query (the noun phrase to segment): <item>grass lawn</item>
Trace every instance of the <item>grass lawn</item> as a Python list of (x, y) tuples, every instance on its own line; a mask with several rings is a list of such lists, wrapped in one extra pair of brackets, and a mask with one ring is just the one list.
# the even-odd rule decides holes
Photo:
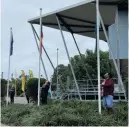
[(76, 126), (127, 126), (128, 124), (128, 108), (127, 103), (115, 103), (114, 106), (114, 114), (109, 115), (104, 113), (104, 111), (102, 111), (102, 116), (98, 115), (98, 107), (97, 102), (84, 102), (78, 101), (72, 100), (74, 101), (52, 101), (45, 105), (39, 107), (35, 105), (11, 104), (7, 107), (6, 105), (2, 105), (1, 110), (1, 121), (3, 124), (15, 126), (73, 126), (71, 125)]

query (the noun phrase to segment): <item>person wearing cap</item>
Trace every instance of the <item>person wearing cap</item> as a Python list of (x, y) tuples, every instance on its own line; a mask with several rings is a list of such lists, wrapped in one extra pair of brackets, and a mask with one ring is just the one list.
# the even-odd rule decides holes
[(110, 113), (113, 112), (113, 108), (112, 110), (113, 105), (113, 101), (114, 89), (114, 82), (112, 78), (111, 79), (111, 74), (107, 73), (104, 75), (104, 79), (105, 78), (101, 85), (103, 88), (103, 105), (106, 111), (106, 112)]

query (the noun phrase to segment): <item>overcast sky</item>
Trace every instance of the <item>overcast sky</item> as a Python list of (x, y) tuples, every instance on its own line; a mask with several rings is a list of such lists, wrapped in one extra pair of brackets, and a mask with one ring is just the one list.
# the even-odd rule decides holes
[[(1, 67), (1, 71), (4, 72), (4, 78), (7, 78), (8, 70), (8, 57), (9, 53), (10, 33), (10, 28), (11, 26), (13, 30), (14, 46), (13, 54), (11, 57), (11, 64), (10, 75), (16, 71), (19, 76), (21, 74), (21, 70), (24, 70), (27, 75), (29, 69), (33, 70), (35, 76), (37, 77), (38, 75), (38, 60), (39, 62), (38, 51), (36, 45), (30, 25), (27, 21), (29, 19), (39, 15), (39, 8), (42, 8), (44, 14), (70, 5), (84, 0), (3, 0), (2, 3), (2, 20), (1, 28), (2, 26), (1, 37), (1, 49), (2, 53), (1, 62), (2, 60)], [(67, 65), (68, 64), (68, 60), (60, 34), (60, 31), (50, 28), (44, 27), (43, 31), (44, 33), (44, 38), (43, 43), (55, 67), (56, 65), (56, 49), (59, 48), (59, 64), (63, 64)], [(95, 46), (95, 40), (91, 38), (75, 35), (77, 42), (82, 53), (85, 53), (86, 49), (90, 49), (94, 50)], [(64, 32), (70, 56), (73, 56), (78, 53), (71, 36), (68, 32)], [(49, 77), (53, 74), (53, 70), (44, 52), (43, 53), (43, 57), (46, 69)], [(104, 51), (108, 50), (108, 48), (107, 44), (101, 41), (100, 44), (100, 48)], [(44, 73), (42, 68), (41, 73), (44, 77)], [(37, 28), (36, 27), (38, 33), (39, 30), (37, 26)]]

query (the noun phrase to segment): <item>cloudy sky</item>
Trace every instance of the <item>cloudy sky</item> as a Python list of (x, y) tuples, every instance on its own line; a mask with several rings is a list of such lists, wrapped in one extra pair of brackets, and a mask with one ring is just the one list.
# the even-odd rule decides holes
[[(39, 15), (39, 8), (43, 8), (43, 14), (65, 7), (78, 2), (82, 1), (84, 0), (4, 0), (2, 1), (1, 22), (2, 20), (1, 26), (2, 30), (1, 31), (1, 55), (2, 53), (1, 62), (1, 71), (4, 72), (4, 78), (7, 78), (8, 70), (8, 57), (9, 53), (10, 33), (10, 27), (12, 27), (13, 31), (14, 43), (14, 47), (13, 56), (11, 56), (11, 64), (10, 75), (16, 71), (19, 76), (21, 74), (21, 70), (24, 70), (27, 75), (29, 69), (32, 69), (36, 78), (38, 75), (38, 62), (39, 60), (38, 53), (36, 45), (30, 25), (27, 21), (29, 19)], [(44, 38), (43, 43), (55, 67), (56, 65), (56, 49), (59, 48), (59, 64), (63, 64), (67, 65), (68, 64), (68, 60), (63, 44), (62, 39), (60, 35), (60, 31), (50, 28), (44, 27)], [(94, 50), (95, 46), (95, 40), (91, 38), (75, 35), (77, 42), (82, 53), (85, 53), (86, 49), (90, 49)], [(64, 32), (70, 56), (73, 56), (78, 53), (71, 36), (68, 32)], [(42, 56), (43, 57), (46, 69), (49, 77), (53, 74), (53, 70), (44, 52)], [(105, 51), (109, 49), (108, 48), (107, 44), (101, 41), (100, 44), (100, 48)], [(42, 68), (41, 73), (44, 77), (44, 73)], [(39, 27), (36, 27), (37, 32), (39, 31)]]

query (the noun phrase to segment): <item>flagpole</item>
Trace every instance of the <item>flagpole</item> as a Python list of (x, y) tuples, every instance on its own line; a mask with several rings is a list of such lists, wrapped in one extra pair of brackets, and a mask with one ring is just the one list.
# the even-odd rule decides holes
[[(38, 107), (40, 104), (40, 63), (41, 55), (41, 51), (39, 51), (39, 74), (38, 87)], [(42, 9), (40, 7), (40, 42), (41, 40), (41, 35), (42, 33), (41, 34), (42, 24), (42, 18), (41, 17), (42, 13)], [(40, 44), (40, 46), (41, 46), (41, 45)], [(41, 50), (41, 47), (40, 48)]]
[(58, 47), (57, 49), (57, 87), (56, 85), (57, 93), (57, 99), (58, 97), (58, 91), (59, 93), (58, 88)]
[(10, 28), (10, 40), (9, 53), (9, 59), (8, 72), (8, 77), (7, 90), (7, 94), (6, 101), (6, 105), (8, 105), (8, 101), (9, 91), (9, 79), (10, 75), (9, 77), (10, 73), (10, 58), (11, 46), (11, 40), (12, 32), (12, 28)]
[(96, 0), (96, 15), (97, 29), (97, 64), (98, 78), (98, 108), (100, 116), (101, 114), (101, 99), (100, 86), (100, 57), (99, 44), (99, 26), (100, 22), (99, 11), (99, 0)]
[(1, 79), (3, 79), (3, 73), (5, 72), (2, 72), (1, 75)]

